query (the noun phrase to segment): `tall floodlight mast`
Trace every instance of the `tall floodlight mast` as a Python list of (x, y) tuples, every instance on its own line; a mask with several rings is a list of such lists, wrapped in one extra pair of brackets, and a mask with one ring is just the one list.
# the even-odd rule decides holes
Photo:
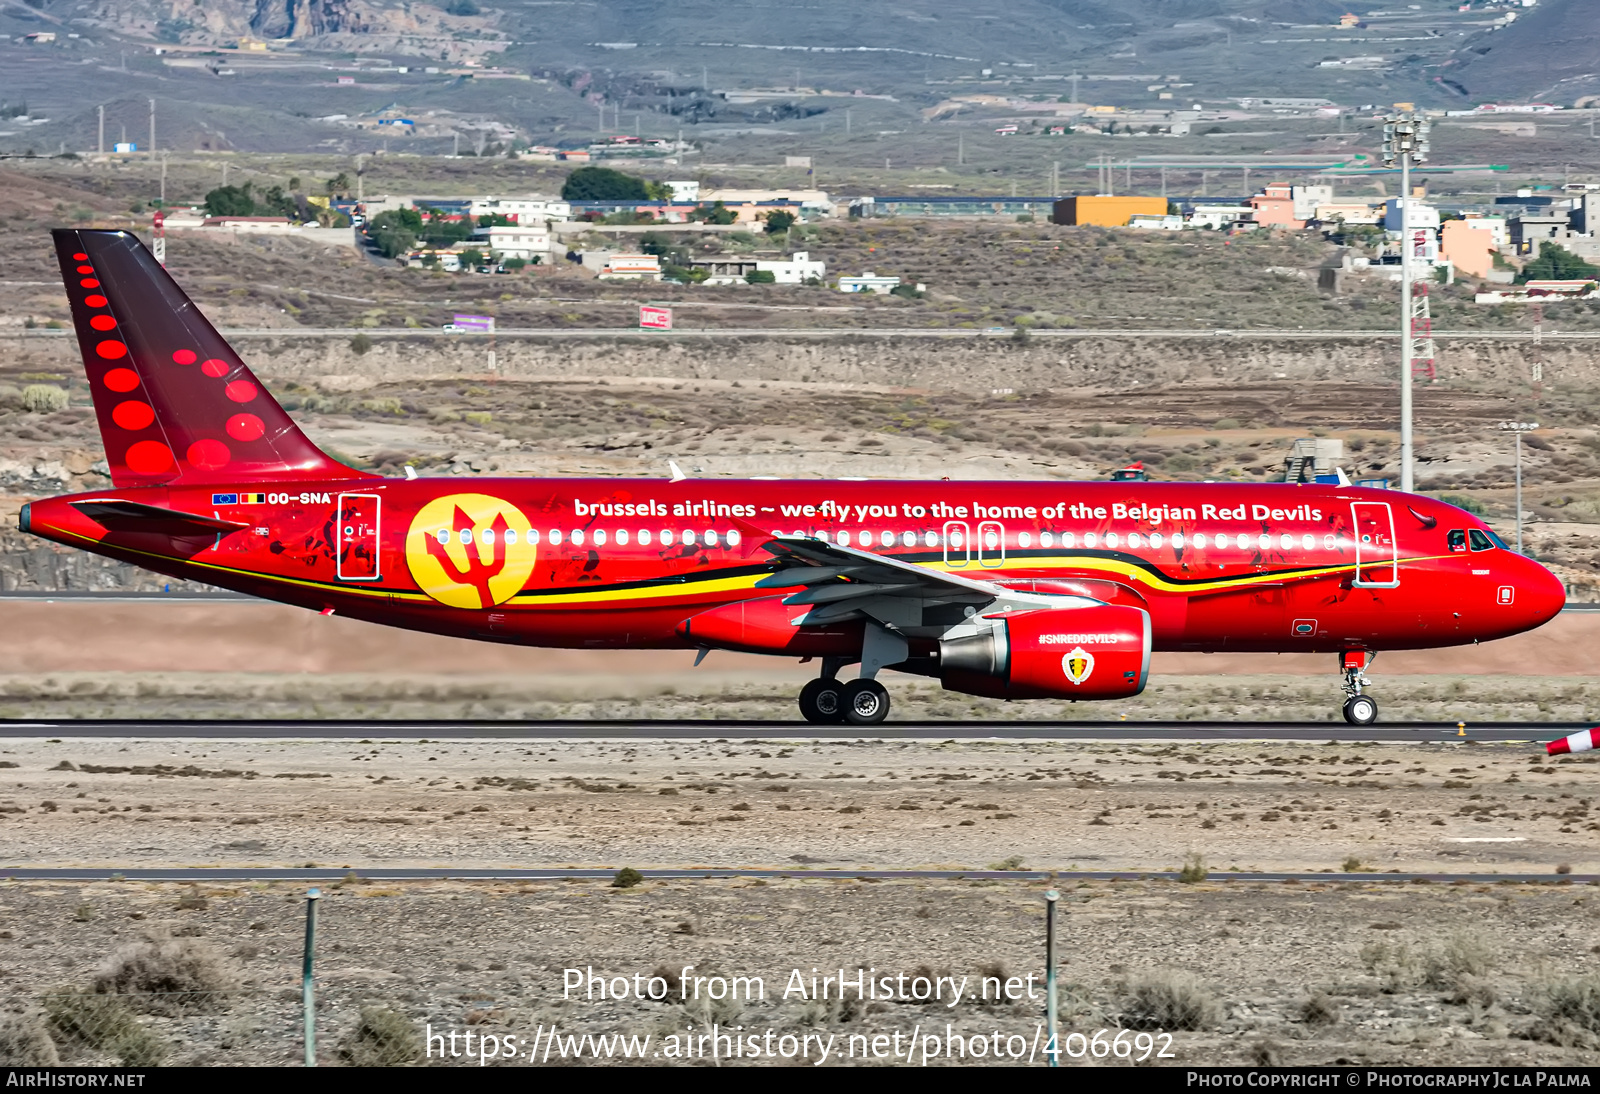
[(1383, 152), (1385, 165), (1392, 168), (1398, 162), (1401, 172), (1400, 200), (1401, 226), (1401, 424), (1401, 489), (1409, 493), (1415, 489), (1412, 398), (1414, 345), (1413, 339), (1414, 309), (1413, 303), (1412, 242), (1410, 235), (1410, 166), (1425, 162), (1430, 148), (1428, 140), (1428, 122), (1415, 111), (1411, 104), (1396, 104), (1397, 112), (1385, 118)]

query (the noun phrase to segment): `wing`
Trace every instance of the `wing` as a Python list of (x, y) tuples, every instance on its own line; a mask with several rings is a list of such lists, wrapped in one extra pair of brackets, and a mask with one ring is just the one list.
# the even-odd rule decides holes
[[(808, 537), (763, 535), (759, 547), (775, 557), (783, 568), (755, 583), (760, 588), (801, 588), (783, 600), (784, 604), (807, 609), (797, 622), (819, 626), (863, 614), (895, 616), (905, 614), (894, 610), (896, 599), (908, 609), (929, 604), (986, 605), (1008, 592), (999, 585)], [(876, 606), (888, 611), (865, 611)]]

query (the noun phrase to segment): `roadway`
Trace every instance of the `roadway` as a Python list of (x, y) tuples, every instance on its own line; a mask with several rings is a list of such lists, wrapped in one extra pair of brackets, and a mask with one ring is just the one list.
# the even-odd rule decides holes
[[(222, 330), (224, 337), (244, 340), (270, 338), (348, 339), (360, 334), (372, 339), (442, 338), (463, 340), (522, 339), (541, 340), (639, 338), (662, 339), (775, 339), (860, 337), (945, 339), (1012, 338), (1014, 328), (766, 327), (682, 327), (668, 331), (599, 327), (501, 328), (491, 333), (447, 332), (434, 328), (290, 328), (241, 328)], [(1156, 328), (1142, 329), (1028, 329), (1027, 338), (1078, 340), (1111, 338), (1156, 339), (1319, 341), (1338, 340), (1398, 340), (1398, 330)], [(1600, 340), (1600, 331), (1535, 331), (1534, 330), (1435, 330), (1430, 337), (1440, 341), (1465, 340), (1511, 342)], [(0, 338), (65, 338), (73, 335), (69, 330), (0, 330)]]
[[(145, 868), (87, 867), (55, 868), (0, 866), (0, 880), (183, 882), (261, 882), (334, 883), (354, 877), (367, 882), (424, 881), (466, 881), (611, 880), (617, 868), (525, 867), (510, 868), (386, 867), (293, 868), (285, 867), (167, 867)], [(733, 867), (640, 869), (644, 879), (657, 881), (747, 878), (811, 880), (1002, 880), (1036, 882), (1180, 880), (1178, 871), (918, 870), (871, 870)], [(1592, 884), (1600, 882), (1600, 875), (1540, 873), (1439, 873), (1306, 871), (1302, 872), (1208, 872), (1207, 883), (1298, 883), (1389, 884), (1410, 882), (1500, 884)]]
[(941, 721), (937, 722), (890, 722), (877, 726), (815, 725), (801, 721), (631, 720), (238, 720), (0, 719), (0, 739), (74, 738), (81, 739), (328, 740), (711, 740), (747, 743), (775, 740), (984, 740), (1138, 743), (1239, 741), (1325, 743), (1498, 743), (1542, 748), (1542, 743), (1592, 727), (1592, 723), (1536, 722), (1487, 722), (1461, 727), (1459, 723), (1383, 723), (1364, 727), (1328, 722)]

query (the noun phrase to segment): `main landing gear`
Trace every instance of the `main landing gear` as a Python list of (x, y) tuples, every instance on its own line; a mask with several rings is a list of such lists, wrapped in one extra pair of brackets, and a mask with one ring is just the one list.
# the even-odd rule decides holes
[(1344, 651), (1341, 657), (1342, 687), (1347, 697), (1343, 707), (1343, 714), (1346, 721), (1354, 725), (1370, 725), (1377, 719), (1378, 705), (1373, 698), (1363, 693), (1363, 688), (1372, 686), (1364, 671), (1375, 659), (1375, 654), (1365, 650)]
[(798, 700), (801, 713), (806, 721), (816, 724), (876, 725), (884, 721), (890, 709), (890, 698), (886, 689), (874, 679), (859, 679), (848, 682), (837, 681), (836, 674), (841, 665), (828, 658), (824, 663), (823, 676), (811, 681), (802, 689)]

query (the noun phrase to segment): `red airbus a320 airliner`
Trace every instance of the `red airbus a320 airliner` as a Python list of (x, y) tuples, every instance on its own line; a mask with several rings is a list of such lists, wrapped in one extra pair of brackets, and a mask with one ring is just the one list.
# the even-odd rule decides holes
[[(314, 446), (136, 238), (121, 231), (58, 230), (54, 234), (113, 483), (111, 489), (32, 502), (19, 515), (23, 531), (153, 570), (319, 611), (464, 638), (547, 647), (716, 649), (818, 659), (822, 672), (800, 692), (800, 711), (812, 722), (880, 723), (890, 709), (881, 669), (938, 677), (946, 689), (996, 698), (1117, 699), (1145, 688), (1152, 651), (1322, 652), (1337, 655), (1348, 721), (1367, 725), (1378, 713), (1364, 672), (1375, 652), (1469, 644), (1539, 627), (1563, 607), (1563, 586), (1545, 568), (1511, 551), (1474, 516), (1430, 498), (1347, 486), (1092, 482), (382, 478), (341, 465)], [(839, 682), (840, 668), (860, 663), (859, 679)]]

